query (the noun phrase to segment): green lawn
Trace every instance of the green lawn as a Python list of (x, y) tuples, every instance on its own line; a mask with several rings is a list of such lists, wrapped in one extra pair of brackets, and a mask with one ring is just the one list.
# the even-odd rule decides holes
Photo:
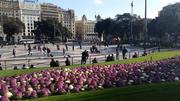
[(47, 69), (47, 67), (39, 67), (41, 68), (32, 69), (28, 69), (14, 70), (6, 70), (0, 71), (0, 77), (9, 76), (13, 76), (21, 74), (31, 73), (37, 71), (45, 69)]
[[(168, 52), (164, 52), (154, 53), (144, 57), (141, 57), (133, 59), (121, 60), (120, 61), (106, 62), (98, 63), (98, 65), (101, 64), (101, 65), (106, 64), (116, 64), (129, 63), (138, 62), (149, 61), (151, 60), (151, 56), (153, 61), (158, 60), (164, 59), (178, 55), (180, 55), (180, 51), (166, 51)], [(42, 69), (47, 69), (47, 67), (42, 67), (40, 68), (33, 69), (17, 70), (6, 70), (0, 71), (0, 77), (7, 76), (12, 76), (22, 74), (30, 73), (35, 71), (44, 70)], [(88, 66), (89, 64), (87, 65), (75, 65), (67, 67), (65, 68), (73, 68), (83, 66)]]
[(180, 83), (178, 82), (174, 83), (170, 83), (158, 84), (144, 85), (132, 86), (121, 88), (117, 88), (105, 89), (101, 90), (84, 92), (78, 93), (69, 94), (57, 96), (53, 96), (41, 98), (29, 100), (26, 101), (179, 101), (180, 99)]

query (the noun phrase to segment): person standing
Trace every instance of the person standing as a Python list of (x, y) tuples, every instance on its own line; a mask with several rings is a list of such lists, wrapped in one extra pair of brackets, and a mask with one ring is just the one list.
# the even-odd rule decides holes
[(66, 51), (68, 51), (68, 46), (67, 42), (65, 43)]
[(57, 50), (60, 50), (60, 48), (58, 44), (55, 46), (57, 46)]
[(51, 50), (48, 48), (47, 49), (47, 55), (49, 58)]
[(93, 65), (94, 64), (98, 63), (96, 58), (95, 57), (92, 61)]
[(16, 56), (16, 52), (14, 48), (12, 54), (15, 58)]
[(86, 64), (87, 56), (87, 51), (86, 50), (82, 52), (81, 64)]
[(42, 49), (43, 51), (43, 55), (45, 55), (47, 50), (47, 49), (44, 45)]
[(67, 57), (65, 62), (66, 66), (70, 66), (70, 61), (68, 57)]
[(126, 53), (128, 52), (126, 48), (124, 47), (122, 51), (123, 59), (126, 59)]
[(66, 52), (65, 48), (63, 48), (63, 56), (64, 56)]
[(32, 55), (31, 52), (31, 45), (29, 43), (28, 48), (28, 55)]
[(74, 52), (74, 39), (73, 41), (72, 49)]
[(42, 46), (38, 45), (38, 51), (41, 51), (41, 47)]

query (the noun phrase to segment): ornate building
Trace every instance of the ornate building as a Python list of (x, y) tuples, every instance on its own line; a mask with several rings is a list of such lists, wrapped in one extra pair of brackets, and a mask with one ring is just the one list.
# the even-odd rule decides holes
[(76, 34), (81, 34), (84, 40), (91, 41), (95, 40), (99, 40), (98, 35), (95, 31), (95, 25), (97, 21), (92, 21), (87, 19), (85, 15), (83, 15), (82, 20), (76, 21)]

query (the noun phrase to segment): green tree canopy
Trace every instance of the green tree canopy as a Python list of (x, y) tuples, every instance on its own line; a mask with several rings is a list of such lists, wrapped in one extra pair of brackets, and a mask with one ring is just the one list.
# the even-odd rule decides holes
[[(95, 31), (100, 35), (98, 36), (102, 36), (103, 33), (105, 37), (105, 39), (112, 40), (110, 39), (115, 38), (120, 37), (123, 41), (125, 36), (126, 36), (128, 40), (131, 37), (133, 37), (137, 39), (138, 36), (139, 38), (139, 33), (142, 33), (143, 31), (144, 26), (143, 28), (144, 23), (143, 18), (142, 20), (139, 16), (133, 15), (132, 17), (129, 13), (125, 13), (121, 15), (120, 14), (116, 15), (117, 16), (113, 19), (109, 18), (105, 19), (100, 20), (102, 21), (97, 22), (95, 26)], [(130, 35), (131, 29), (131, 22), (132, 20), (133, 27), (133, 31), (132, 35)]]
[(167, 35), (174, 36), (174, 35), (176, 36), (180, 35), (180, 3), (176, 3), (176, 4), (169, 5), (164, 7), (159, 13), (159, 16), (152, 20), (148, 25), (148, 33), (150, 37), (154, 37), (158, 39), (156, 40), (162, 40), (163, 37)]
[(58, 38), (61, 38), (61, 40), (66, 40), (64, 39), (69, 38), (73, 35), (72, 34), (67, 28), (62, 26), (63, 25), (56, 20), (54, 19), (46, 19), (48, 20), (44, 20), (35, 22), (35, 30), (33, 32), (35, 35), (36, 39), (40, 40), (42, 37), (45, 38), (49, 39), (50, 41), (54, 40)]
[(3, 29), (4, 33), (8, 36), (6, 37), (8, 42), (11, 42), (12, 41), (12, 37), (14, 34), (18, 34), (22, 32), (24, 28), (24, 26), (25, 26), (23, 22), (22, 22), (17, 18), (8, 17), (4, 16), (3, 19)]

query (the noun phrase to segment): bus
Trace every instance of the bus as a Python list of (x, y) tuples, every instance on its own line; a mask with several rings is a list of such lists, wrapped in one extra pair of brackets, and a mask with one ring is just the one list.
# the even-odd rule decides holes
[(33, 39), (22, 39), (21, 38), (20, 43), (25, 44), (34, 44), (35, 40)]

